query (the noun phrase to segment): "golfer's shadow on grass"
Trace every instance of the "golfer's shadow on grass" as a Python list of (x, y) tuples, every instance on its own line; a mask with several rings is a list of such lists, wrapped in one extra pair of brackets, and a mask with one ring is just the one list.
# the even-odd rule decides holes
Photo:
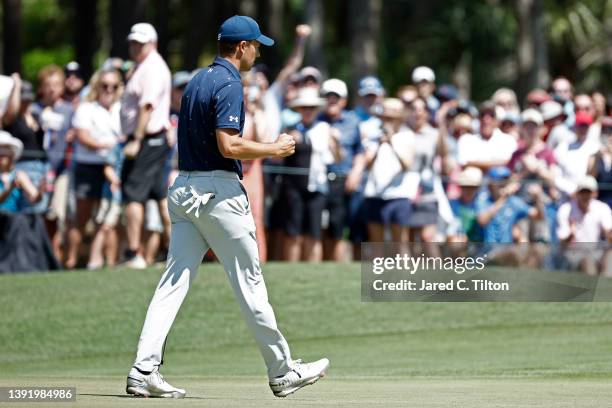
[[(77, 397), (80, 396), (103, 397), (114, 397), (118, 398), (137, 399), (143, 400), (145, 399), (164, 400), (164, 398), (154, 398), (136, 397), (131, 395), (125, 394), (105, 394), (85, 393), (77, 393)], [(187, 396), (183, 399), (191, 399), (206, 400), (217, 399), (209, 397), (207, 398), (203, 397), (199, 397)]]

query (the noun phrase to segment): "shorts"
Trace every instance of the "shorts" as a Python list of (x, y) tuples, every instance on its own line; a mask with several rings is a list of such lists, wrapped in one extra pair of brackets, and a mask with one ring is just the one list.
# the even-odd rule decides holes
[(147, 200), (145, 207), (145, 223), (144, 227), (146, 231), (151, 232), (162, 233), (164, 230), (164, 228), (161, 216), (158, 202), (154, 200)]
[(350, 198), (349, 205), (348, 223), (350, 231), (349, 234), (349, 240), (354, 244), (358, 244), (367, 241), (367, 223), (364, 203), (365, 199), (361, 191), (357, 191), (352, 194)]
[(598, 263), (603, 259), (604, 251), (603, 249), (599, 248), (597, 243), (575, 243), (573, 246), (562, 252), (563, 268), (572, 271), (580, 271), (583, 262), (587, 259), (589, 259)]
[(165, 178), (165, 165), (169, 149), (167, 144), (165, 131), (146, 137), (142, 140), (141, 149), (134, 159), (125, 159), (121, 175), (122, 183), (122, 194), (124, 203), (137, 202), (143, 204), (149, 199), (153, 199), (158, 201), (166, 197), (167, 191), (167, 181)]
[(284, 191), (284, 198), (286, 206), (285, 211), (285, 219), (284, 228), (286, 233), (290, 236), (306, 235), (315, 239), (320, 239), (322, 234), (322, 213), (326, 204), (326, 196), (318, 192), (311, 192), (297, 189), (293, 187), (285, 186)]
[(328, 234), (332, 239), (342, 239), (344, 235), (344, 231), (348, 223), (348, 208), (350, 197), (350, 195), (345, 194), (344, 186), (346, 178), (344, 177), (337, 177), (337, 178), (329, 182), (329, 192), (327, 199), (326, 207), (329, 213)]
[(105, 182), (104, 169), (104, 164), (90, 164), (76, 163), (74, 170), (74, 185), (75, 197), (78, 199), (91, 199), (98, 200), (102, 197), (103, 187)]
[(438, 221), (438, 205), (437, 200), (433, 202), (417, 202), (412, 203), (412, 208), (410, 216), (408, 220), (408, 226), (413, 227), (423, 227), (429, 225), (437, 225)]
[(364, 209), (368, 223), (372, 223), (386, 225), (393, 225), (408, 226), (408, 221), (411, 215), (412, 208), (410, 199), (402, 198), (385, 200), (380, 198), (366, 198), (364, 202)]
[(121, 205), (116, 201), (105, 198), (103, 198), (100, 202), (96, 215), (95, 220), (97, 224), (106, 226), (111, 227), (116, 227), (119, 221), (121, 214)]

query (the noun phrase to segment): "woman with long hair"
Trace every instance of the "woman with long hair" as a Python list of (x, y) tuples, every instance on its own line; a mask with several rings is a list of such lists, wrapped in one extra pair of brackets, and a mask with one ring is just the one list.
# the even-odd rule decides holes
[[(80, 104), (73, 119), (73, 126), (76, 132), (74, 179), (74, 189), (76, 200), (76, 214), (68, 235), (68, 254), (65, 264), (65, 268), (74, 268), (78, 261), (78, 254), (85, 226), (92, 216), (94, 210), (100, 202), (105, 181), (104, 168), (111, 150), (116, 144), (120, 138), (119, 99), (122, 88), (121, 76), (117, 70), (101, 70), (95, 74), (90, 82), (90, 90), (85, 102)], [(101, 262), (90, 257), (88, 267), (99, 267)]]

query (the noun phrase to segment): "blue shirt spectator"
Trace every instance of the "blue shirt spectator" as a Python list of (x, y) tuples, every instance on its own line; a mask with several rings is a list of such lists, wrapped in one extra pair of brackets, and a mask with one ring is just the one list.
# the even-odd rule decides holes
[[(512, 228), (520, 220), (528, 216), (531, 208), (524, 200), (516, 196), (509, 196), (501, 207), (483, 228), (484, 232), (484, 241), (488, 243), (512, 243), (513, 239)], [(476, 210), (478, 214), (489, 209), (494, 205), (495, 201), (489, 192), (485, 191), (479, 198), (476, 204)]]

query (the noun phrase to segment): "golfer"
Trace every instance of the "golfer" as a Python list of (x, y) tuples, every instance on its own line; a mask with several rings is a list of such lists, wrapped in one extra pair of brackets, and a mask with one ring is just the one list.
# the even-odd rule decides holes
[(127, 379), (126, 393), (139, 396), (183, 398), (186, 392), (169, 384), (159, 373), (166, 338), (205, 253), (211, 248), (224, 266), (245, 320), (255, 339), (266, 364), (270, 387), (276, 396), (284, 397), (318, 380), (329, 366), (329, 360), (325, 358), (312, 363), (303, 363), (299, 360), (292, 360), (287, 342), (277, 327), (274, 312), (268, 301), (267, 292), (259, 262), (254, 222), (246, 193), (241, 183), (242, 167), (240, 160), (264, 157), (287, 157), (295, 152), (295, 142), (290, 135), (281, 134), (275, 143), (260, 143), (243, 139), (242, 134), (245, 116), (240, 71), (250, 70), (259, 54), (260, 45), (272, 46), (275, 42), (261, 33), (258, 24), (248, 16), (233, 16), (221, 25), (218, 35), (219, 54), (210, 66), (200, 71), (187, 85), (182, 99), (178, 130), (179, 176), (168, 191), (168, 206), (172, 223), (171, 240), (166, 267), (149, 306), (139, 342), (136, 359)]

